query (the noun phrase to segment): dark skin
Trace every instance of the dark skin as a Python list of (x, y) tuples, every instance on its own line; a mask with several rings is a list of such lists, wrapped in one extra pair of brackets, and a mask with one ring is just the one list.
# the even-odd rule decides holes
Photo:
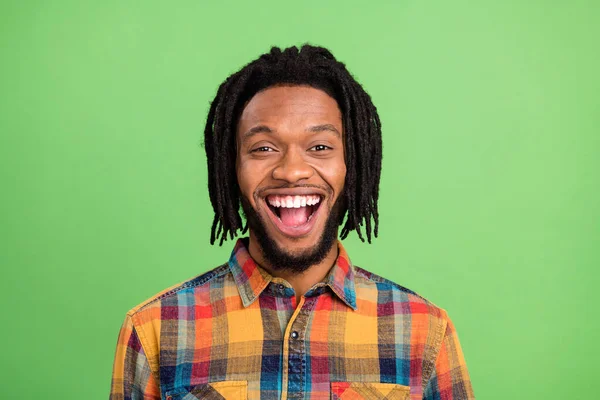
[[(244, 108), (237, 127), (237, 177), (241, 193), (246, 197), (265, 225), (267, 233), (282, 248), (293, 254), (301, 254), (315, 247), (321, 237), (326, 220), (336, 199), (343, 193), (346, 171), (341, 112), (336, 101), (322, 90), (306, 86), (276, 86), (257, 93)], [(323, 260), (300, 273), (294, 273), (281, 268), (275, 268), (266, 261), (254, 233), (251, 229), (249, 235), (249, 251), (252, 258), (268, 272), (289, 282), (295, 291), (297, 304), (302, 296), (314, 285), (324, 279), (338, 257), (337, 245), (332, 246)], [(282, 228), (268, 208), (267, 203), (269, 196), (287, 196), (319, 195), (321, 199), (320, 206), (304, 229), (292, 230)]]

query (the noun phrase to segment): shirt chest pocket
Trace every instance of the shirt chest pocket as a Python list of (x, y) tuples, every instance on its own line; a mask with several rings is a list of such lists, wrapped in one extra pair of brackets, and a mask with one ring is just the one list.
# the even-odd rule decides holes
[(198, 399), (219, 400), (225, 399), (230, 400), (247, 400), (247, 381), (221, 381), (197, 385), (189, 389), (178, 389), (166, 392), (166, 400), (194, 400)]
[(356, 382), (331, 382), (331, 400), (374, 400), (378, 399), (399, 400), (406, 400), (410, 399), (410, 387), (398, 384), (384, 383)]

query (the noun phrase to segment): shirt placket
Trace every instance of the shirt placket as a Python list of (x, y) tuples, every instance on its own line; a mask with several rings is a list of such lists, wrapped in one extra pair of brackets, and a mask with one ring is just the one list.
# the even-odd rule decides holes
[(305, 298), (303, 295), (296, 309), (287, 325), (284, 335), (282, 388), (281, 400), (304, 398), (305, 394), (304, 392), (306, 385), (306, 331), (311, 312), (314, 306), (315, 298)]

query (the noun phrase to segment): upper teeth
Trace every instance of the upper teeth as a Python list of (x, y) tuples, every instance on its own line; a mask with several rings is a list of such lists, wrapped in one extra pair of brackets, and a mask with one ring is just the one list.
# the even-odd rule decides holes
[(314, 205), (320, 202), (320, 195), (304, 195), (300, 196), (282, 195), (272, 195), (268, 196), (267, 200), (271, 206), (277, 207), (290, 208), (297, 208)]

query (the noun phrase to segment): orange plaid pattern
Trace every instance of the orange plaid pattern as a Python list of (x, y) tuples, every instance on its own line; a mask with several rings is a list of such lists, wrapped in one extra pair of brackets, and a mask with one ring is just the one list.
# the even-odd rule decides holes
[(164, 291), (131, 310), (127, 315), (119, 336), (112, 380), (111, 399), (304, 399), (474, 399), (473, 393), (462, 351), (453, 325), (445, 312), (408, 289), (351, 264), (344, 247), (339, 243), (339, 255), (327, 278), (310, 289), (297, 304), (293, 289), (285, 280), (272, 276), (254, 262), (248, 252), (244, 240), (239, 240), (228, 263)]

